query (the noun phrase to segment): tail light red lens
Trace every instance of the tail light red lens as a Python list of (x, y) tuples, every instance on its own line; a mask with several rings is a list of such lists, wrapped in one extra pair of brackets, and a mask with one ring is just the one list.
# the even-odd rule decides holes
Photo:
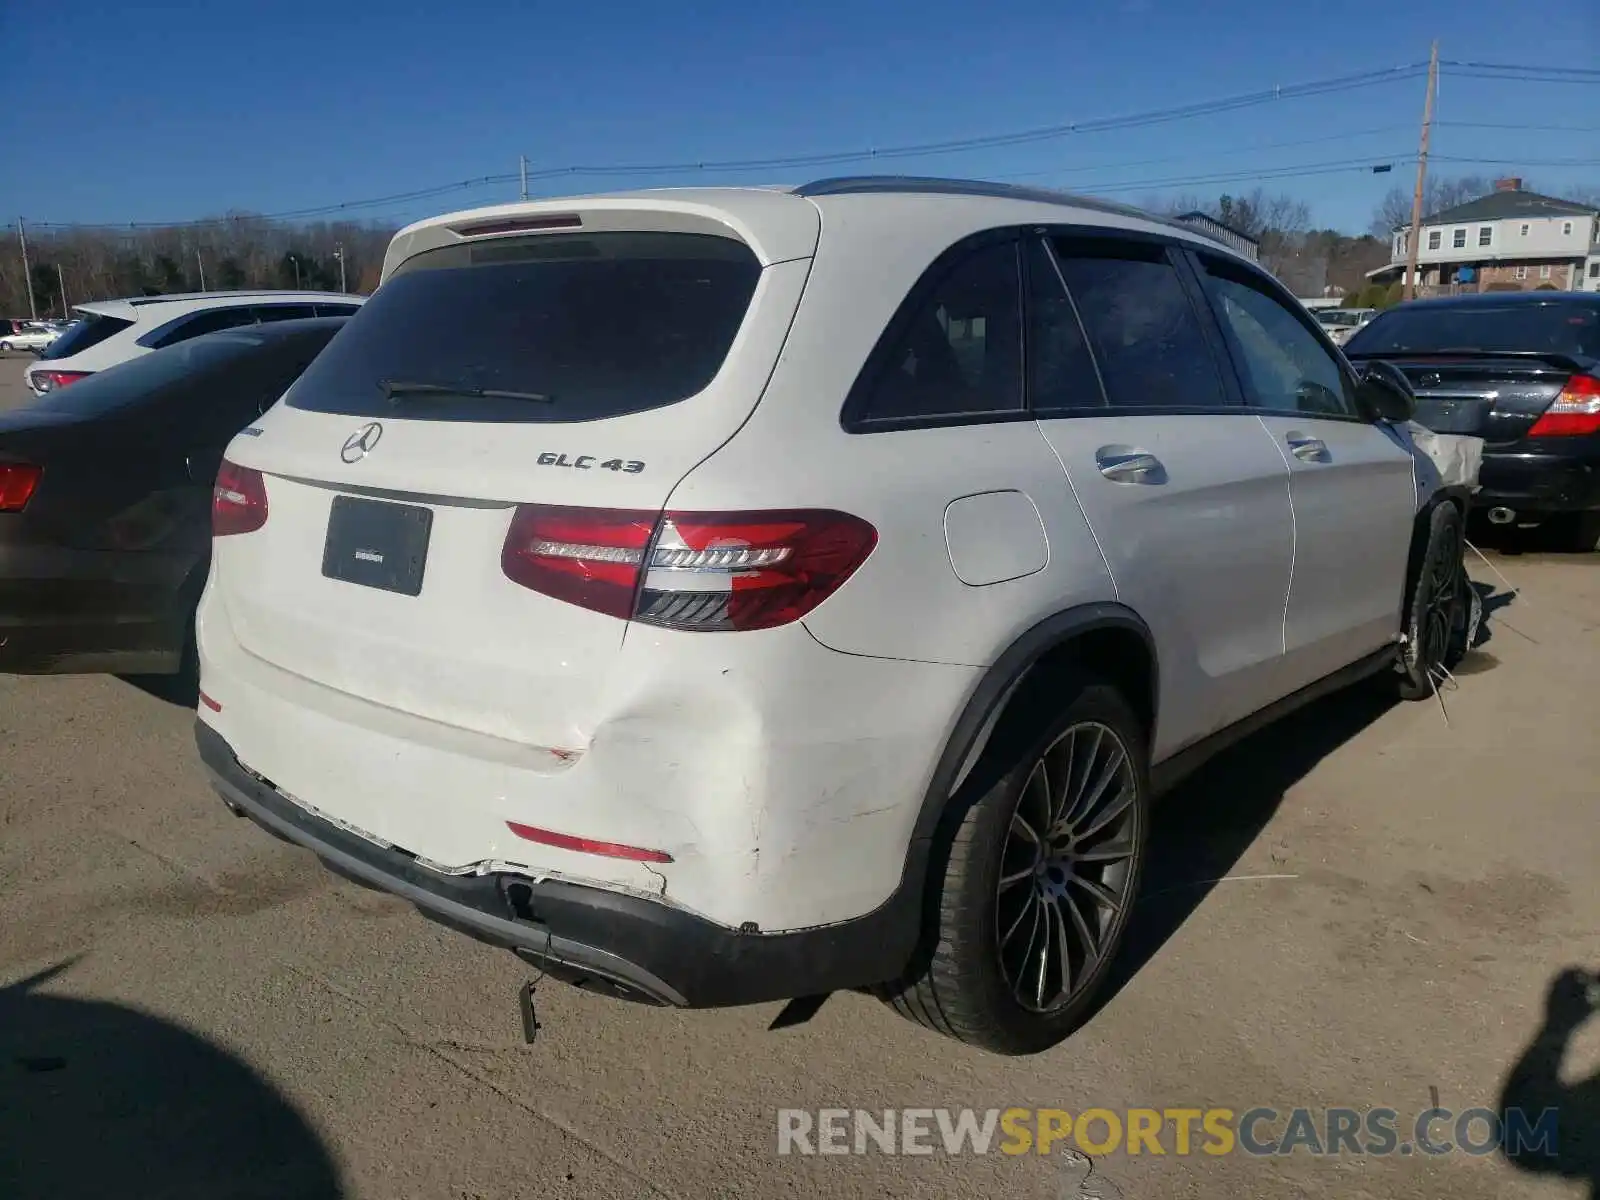
[(780, 626), (800, 619), (838, 589), (869, 556), (877, 541), (876, 529), (858, 517), (825, 509), (714, 513), (625, 511), (525, 506), (518, 508), (502, 551), (502, 570), (512, 580), (535, 591), (609, 615), (673, 629), (696, 631), (754, 630)]
[(1570, 378), (1560, 394), (1529, 431), (1528, 437), (1563, 436), (1576, 436), (1600, 433), (1600, 379), (1587, 375), (1575, 375)]
[(36, 389), (41, 393), (56, 390), (88, 376), (94, 372), (48, 370), (31, 372), (31, 376)]
[(212, 519), (213, 536), (218, 537), (253, 532), (263, 527), (268, 517), (267, 496), (263, 477), (259, 472), (225, 460), (219, 470), (213, 490)]
[(655, 526), (656, 514), (633, 511), (520, 505), (516, 512), (502, 550), (502, 570), (511, 580), (533, 590), (570, 603), (622, 619), (632, 616), (640, 569)]
[(38, 466), (26, 463), (0, 463), (0, 512), (16, 513), (24, 509), (36, 490), (42, 472)]

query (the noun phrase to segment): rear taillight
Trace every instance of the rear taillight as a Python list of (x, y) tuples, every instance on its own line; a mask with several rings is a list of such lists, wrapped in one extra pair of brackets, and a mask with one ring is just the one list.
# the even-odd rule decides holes
[(514, 516), (502, 552), (502, 569), (510, 579), (535, 591), (609, 615), (673, 629), (693, 631), (751, 630), (775, 627), (800, 619), (838, 589), (869, 555), (876, 543), (876, 530), (864, 520), (827, 509), (716, 513), (652, 512), (521, 506)]
[(61, 388), (86, 377), (94, 372), (49, 370), (33, 371), (31, 377), (35, 387), (41, 394)]
[(268, 506), (264, 480), (260, 472), (240, 466), (225, 460), (219, 469), (213, 491), (212, 514), (212, 532), (215, 537), (252, 532), (263, 527), (267, 520)]
[(1600, 433), (1600, 379), (1587, 375), (1575, 375), (1570, 378), (1560, 394), (1528, 432), (1529, 437), (1586, 435)]
[(38, 466), (26, 463), (0, 463), (0, 513), (15, 513), (23, 510), (33, 495), (42, 473)]

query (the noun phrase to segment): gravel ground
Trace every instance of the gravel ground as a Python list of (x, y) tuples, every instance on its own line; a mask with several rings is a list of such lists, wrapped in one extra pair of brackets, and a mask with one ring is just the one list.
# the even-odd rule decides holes
[[(1184, 787), (1159, 814), (1155, 863), (1113, 994), (1084, 1030), (1054, 1052), (1021, 1061), (988, 1057), (919, 1031), (863, 995), (835, 996), (808, 1025), (767, 1033), (776, 1008), (686, 1013), (639, 1008), (548, 985), (539, 992), (545, 1030), (536, 1046), (522, 1045), (514, 991), (526, 975), (514, 959), (427, 924), (406, 906), (345, 884), (221, 808), (195, 767), (186, 697), (155, 681), (0, 676), (0, 1197), (98, 1197), (791, 1197), (1431, 1197), (1582, 1196), (1600, 1167), (1577, 1135), (1600, 1129), (1600, 1024), (1560, 982), (1566, 968), (1600, 969), (1600, 894), (1593, 691), (1600, 665), (1600, 557), (1533, 554), (1492, 559), (1523, 591), (1516, 598), (1482, 561), (1474, 571), (1491, 593), (1488, 641), (1468, 661), (1446, 704), (1389, 705), (1362, 691), (1328, 699), (1227, 752)], [(1434, 1103), (1453, 1110), (1496, 1105), (1519, 1062), (1517, 1100), (1561, 1107), (1560, 1175), (1518, 1169), (1499, 1155), (1221, 1156), (1104, 1154), (1081, 1190), (1082, 1164), (1036, 1155), (779, 1157), (776, 1109), (1045, 1106), (1058, 1108), (1388, 1106), (1408, 1120)], [(24, 398), (0, 377), (0, 409)]]

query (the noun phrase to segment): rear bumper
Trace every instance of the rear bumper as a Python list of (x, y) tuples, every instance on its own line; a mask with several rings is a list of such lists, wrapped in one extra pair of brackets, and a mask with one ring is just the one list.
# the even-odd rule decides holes
[(1480, 472), (1481, 489), (1474, 498), (1474, 507), (1480, 510), (1503, 507), (1532, 514), (1557, 513), (1600, 509), (1600, 439), (1582, 439), (1585, 445), (1563, 452), (1530, 449), (1527, 443), (1503, 450), (1486, 450)]
[(194, 555), (78, 550), (26, 544), (7, 544), (0, 536), (0, 671), (13, 673), (90, 672), (156, 672), (176, 670), (181, 662), (188, 611), (183, 585), (200, 563)]
[(681, 1007), (715, 1007), (773, 1001), (866, 985), (895, 976), (909, 958), (918, 932), (920, 887), (904, 887), (883, 906), (859, 919), (803, 931), (771, 934), (733, 930), (657, 901), (588, 886), (509, 873), (448, 875), (430, 869), (402, 850), (382, 847), (307, 810), (243, 768), (224, 739), (202, 721), (196, 721), (196, 744), (213, 786), (230, 808), (282, 839), (312, 851), (335, 873), (410, 901), (424, 916), (477, 939), (512, 951), (531, 964), (574, 985), (627, 999)]

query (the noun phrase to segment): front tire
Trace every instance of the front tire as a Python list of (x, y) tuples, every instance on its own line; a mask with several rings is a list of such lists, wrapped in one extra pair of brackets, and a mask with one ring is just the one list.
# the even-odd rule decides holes
[(1465, 631), (1468, 620), (1467, 580), (1464, 563), (1465, 540), (1462, 516), (1453, 503), (1440, 503), (1429, 513), (1427, 537), (1408, 596), (1404, 643), (1401, 647), (1399, 693), (1404, 700), (1420, 700), (1431, 696), (1465, 652)]
[(1123, 939), (1142, 875), (1149, 821), (1148, 763), (1145, 731), (1126, 700), (1112, 687), (1087, 676), (1061, 691), (1068, 705), (1040, 736), (1011, 753), (1000, 776), (949, 816), (953, 825), (947, 860), (934, 862), (928, 906), (927, 949), (908, 977), (881, 990), (883, 998), (902, 1015), (957, 1040), (1006, 1055), (1041, 1052), (1065, 1039), (1084, 1018)]

